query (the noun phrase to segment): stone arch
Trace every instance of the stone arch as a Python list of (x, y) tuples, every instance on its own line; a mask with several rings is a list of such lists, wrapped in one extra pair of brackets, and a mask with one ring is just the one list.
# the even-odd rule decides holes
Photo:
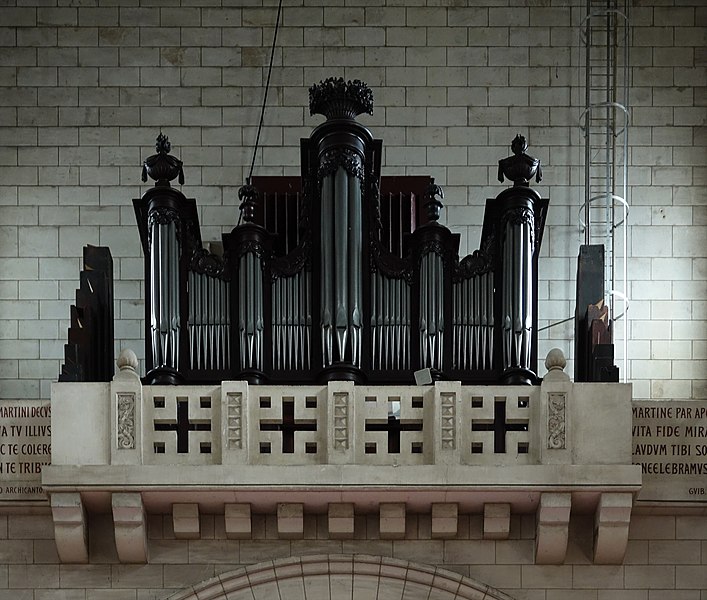
[(438, 567), (378, 556), (360, 555), (313, 555), (282, 559), (260, 563), (222, 574), (170, 596), (169, 600), (401, 600), (461, 600), (514, 600), (506, 594), (472, 579)]

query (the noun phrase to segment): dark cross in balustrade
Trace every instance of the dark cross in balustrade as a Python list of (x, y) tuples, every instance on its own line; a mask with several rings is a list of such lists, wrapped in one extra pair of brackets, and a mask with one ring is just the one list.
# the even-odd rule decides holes
[(298, 431), (317, 431), (317, 423), (315, 419), (295, 419), (294, 412), (294, 400), (283, 400), (282, 405), (282, 421), (260, 421), (260, 431), (280, 431), (282, 434), (282, 453), (294, 453), (295, 441), (295, 433)]
[(189, 421), (188, 400), (177, 400), (177, 418), (176, 422), (162, 422), (154, 421), (154, 427), (155, 431), (175, 431), (177, 435), (177, 453), (189, 453), (189, 440), (188, 436), (190, 431), (211, 431), (211, 423), (202, 421)]
[(521, 423), (515, 422), (508, 422), (506, 419), (506, 400), (495, 400), (494, 405), (494, 421), (491, 423), (484, 423), (476, 421), (472, 421), (472, 431), (494, 431), (494, 453), (506, 453), (506, 432), (511, 431), (528, 431), (528, 420)]
[(408, 420), (405, 422), (398, 417), (400, 403), (398, 400), (392, 401), (388, 401), (390, 406), (388, 414), (387, 422), (383, 423), (367, 420), (365, 424), (365, 431), (383, 431), (388, 433), (388, 454), (399, 454), (401, 445), (401, 432), (406, 431), (423, 431), (423, 425), (421, 420)]

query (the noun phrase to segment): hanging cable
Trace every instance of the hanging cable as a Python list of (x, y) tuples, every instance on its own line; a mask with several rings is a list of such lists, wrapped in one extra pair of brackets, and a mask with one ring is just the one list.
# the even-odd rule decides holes
[(274, 31), (267, 77), (259, 123), (253, 153), (249, 174), (246, 181), (249, 186), (251, 179), (253, 173), (259, 142), (261, 132), (264, 120), (264, 116), (269, 88), (278, 32), (279, 31), (280, 19), (282, 8), (282, 0), (279, 0), (276, 21)]

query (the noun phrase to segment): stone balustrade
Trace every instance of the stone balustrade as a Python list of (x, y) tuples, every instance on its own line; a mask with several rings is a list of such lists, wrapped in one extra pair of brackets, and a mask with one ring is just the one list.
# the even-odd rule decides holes
[(225, 515), (226, 531), (235, 537), (248, 536), (251, 511), (278, 513), (278, 534), (286, 539), (301, 534), (303, 512), (329, 512), (330, 537), (353, 536), (353, 513), (380, 512), (380, 536), (404, 536), (406, 512), (432, 512), (432, 535), (454, 537), (458, 513), (484, 513), (486, 537), (506, 536), (511, 513), (537, 512), (537, 561), (557, 564), (564, 559), (570, 511), (595, 512), (602, 542), (596, 562), (615, 562), (623, 557), (633, 495), (641, 488), (640, 467), (631, 465), (631, 385), (571, 382), (562, 370), (564, 358), (552, 354), (548, 359), (549, 372), (540, 386), (468, 386), (446, 381), (427, 386), (364, 386), (342, 381), (310, 386), (257, 386), (231, 381), (205, 386), (143, 386), (134, 370), (134, 358), (124, 352), (119, 360), (120, 371), (111, 383), (59, 383), (52, 388), (52, 466), (44, 468), (42, 484), (51, 497), (60, 556), (78, 563), (85, 557), (83, 522), (87, 511), (113, 511), (118, 551), (126, 561), (139, 563), (144, 554), (145, 512), (172, 513), (176, 537), (199, 537), (199, 511)]

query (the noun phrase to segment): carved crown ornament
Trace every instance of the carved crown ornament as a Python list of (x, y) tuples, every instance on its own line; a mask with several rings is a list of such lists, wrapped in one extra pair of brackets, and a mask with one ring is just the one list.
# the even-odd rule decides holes
[(361, 114), (373, 114), (373, 92), (365, 83), (359, 80), (347, 81), (340, 77), (338, 78), (328, 78), (313, 85), (309, 89), (309, 103), (311, 115), (322, 114), (329, 120), (334, 119), (352, 119)]

